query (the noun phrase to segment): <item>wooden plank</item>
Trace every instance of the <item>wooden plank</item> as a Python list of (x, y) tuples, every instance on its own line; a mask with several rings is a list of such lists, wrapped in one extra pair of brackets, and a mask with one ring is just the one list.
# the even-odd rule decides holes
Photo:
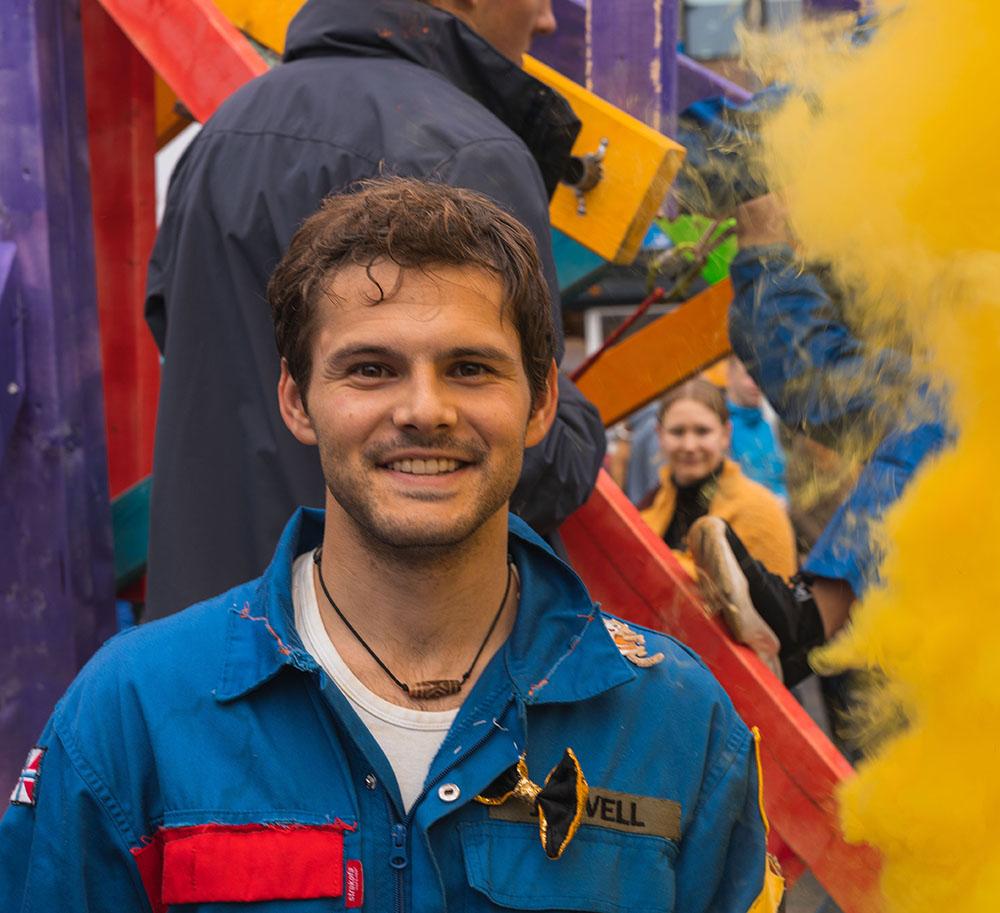
[[(3, 241), (14, 245), (13, 272), (8, 275), (3, 310), (16, 321), (3, 332), (19, 332), (9, 348), (22, 354), (24, 402), (12, 419), (0, 468), (0, 617), (4, 630), (3, 695), (0, 716), (0, 778), (13, 778), (59, 697), (85, 661), (114, 629), (114, 584), (94, 261), (80, 18), (77, 5), (59, 0), (6, 0), (0, 30), (0, 206)], [(0, 363), (4, 373), (18, 366)], [(0, 396), (17, 395), (3, 387)], [(3, 253), (9, 268), (10, 246)]]
[(239, 30), (251, 36), (258, 42), (278, 54), (283, 53), (288, 24), (303, 4), (304, 0), (216, 0), (216, 6)]
[(639, 514), (607, 474), (602, 472), (592, 498), (563, 525), (560, 531), (574, 567), (578, 569), (592, 596), (610, 611), (632, 621), (670, 633), (697, 652), (722, 684), (745, 722), (761, 729), (766, 811), (776, 833), (809, 868), (846, 913), (871, 913), (879, 909), (879, 857), (871, 847), (846, 844), (838, 825), (835, 790), (854, 771), (791, 695), (749, 649), (733, 642), (717, 619), (707, 616), (695, 586), (665, 544), (645, 525)]
[(597, 186), (586, 194), (586, 214), (578, 213), (576, 194), (564, 184), (557, 188), (550, 207), (552, 225), (610, 262), (628, 263), (633, 260), (683, 160), (683, 147), (531, 57), (524, 58), (526, 71), (558, 92), (568, 100), (583, 125), (573, 151), (578, 155), (594, 152), (605, 137), (609, 142), (604, 161), (604, 177)]
[(85, 52), (84, 57), (97, 287), (107, 431), (110, 493), (113, 497), (151, 472), (153, 441), (159, 386), (159, 356), (143, 316), (147, 264), (155, 236), (155, 126), (153, 73), (148, 64), (96, 0), (82, 0), (81, 9)]
[(678, 95), (678, 110), (682, 110), (694, 102), (710, 96), (721, 95), (736, 103), (746, 103), (752, 96), (749, 91), (735, 84), (684, 54), (678, 54), (676, 58)]
[(246, 82), (266, 71), (267, 65), (253, 47), (226, 18), (210, 0), (101, 0), (103, 6), (153, 68), (173, 90), (196, 119), (203, 123), (229, 95)]
[(595, 93), (658, 131), (673, 135), (677, 106), (677, 76), (676, 53), (679, 20), (678, 9), (679, 0), (615, 0), (611, 2), (587, 4), (586, 31), (586, 87)]
[(710, 287), (608, 350), (578, 382), (579, 388), (597, 407), (606, 425), (614, 424), (671, 387), (702, 370), (730, 351), (727, 326), (728, 309), (732, 298), (732, 284), (726, 279)]

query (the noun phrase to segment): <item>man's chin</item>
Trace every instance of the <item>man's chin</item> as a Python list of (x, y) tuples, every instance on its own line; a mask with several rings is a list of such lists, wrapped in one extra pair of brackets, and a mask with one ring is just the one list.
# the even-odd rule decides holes
[(387, 524), (383, 522), (369, 526), (366, 532), (383, 547), (402, 552), (434, 552), (454, 549), (472, 539), (482, 524), (468, 523), (458, 524), (454, 522), (446, 524)]

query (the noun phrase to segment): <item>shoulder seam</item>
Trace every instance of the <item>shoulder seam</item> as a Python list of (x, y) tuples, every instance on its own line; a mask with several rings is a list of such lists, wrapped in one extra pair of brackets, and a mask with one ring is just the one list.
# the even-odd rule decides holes
[(501, 136), (477, 139), (463, 144), (455, 149), (448, 157), (440, 161), (434, 168), (435, 172), (444, 168), (451, 163), (462, 153), (474, 147), (490, 144), (511, 144), (517, 147), (520, 152), (525, 153), (528, 160), (537, 166), (527, 147), (520, 138), (513, 134), (509, 136)]
[(62, 744), (73, 770), (87, 788), (112, 823), (130, 863), (129, 868), (132, 886), (145, 905), (149, 902), (131, 851), (133, 845), (138, 845), (140, 839), (136, 836), (134, 842), (129, 837), (130, 829), (121, 805), (90, 763), (84, 758), (75, 740), (67, 733), (62, 731), (58, 706), (52, 718), (53, 732)]
[(341, 143), (316, 137), (303, 136), (272, 130), (251, 130), (232, 128), (213, 127), (212, 131), (205, 134), (205, 143), (212, 142), (216, 137), (231, 136), (260, 137), (271, 137), (304, 143), (319, 145), (340, 151), (363, 160), (372, 166), (377, 166), (381, 160)]
[(752, 736), (749, 730), (739, 717), (733, 714), (739, 724), (733, 726), (721, 752), (722, 756), (729, 755), (728, 763), (722, 764), (716, 763), (709, 771), (702, 785), (697, 803), (692, 812), (692, 818), (696, 817), (707, 800), (728, 772), (732, 769), (738, 758), (742, 757), (746, 752), (747, 743), (752, 741)]

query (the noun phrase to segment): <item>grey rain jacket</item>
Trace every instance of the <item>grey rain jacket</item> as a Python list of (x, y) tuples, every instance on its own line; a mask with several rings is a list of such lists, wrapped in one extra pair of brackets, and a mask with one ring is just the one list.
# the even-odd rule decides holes
[[(309, 0), (290, 24), (283, 64), (241, 88), (220, 107), (183, 155), (171, 179), (164, 217), (149, 266), (146, 317), (164, 359), (154, 459), (146, 618), (167, 615), (262, 573), (288, 517), (297, 505), (322, 506), (325, 487), (316, 450), (299, 444), (283, 424), (275, 401), (279, 363), (264, 288), (296, 228), (326, 196), (358, 180), (384, 174), (430, 178), (482, 192), (506, 207), (535, 233), (563, 342), (548, 218), (548, 200), (562, 174), (579, 125), (565, 100), (515, 66), (456, 18), (414, 0)], [(546, 440), (530, 451), (511, 507), (544, 535), (551, 532), (588, 497), (603, 457), (604, 433), (597, 412), (564, 377), (557, 422)]]

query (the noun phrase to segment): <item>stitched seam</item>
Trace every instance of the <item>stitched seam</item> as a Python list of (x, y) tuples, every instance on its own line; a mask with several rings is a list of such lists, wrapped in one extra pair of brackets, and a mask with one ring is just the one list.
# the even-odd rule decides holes
[(493, 138), (478, 139), (465, 144), (455, 150), (452, 154), (435, 165), (433, 171), (435, 172), (448, 166), (460, 155), (464, 152), (475, 147), (488, 144), (503, 144), (516, 146), (522, 153), (524, 150), (524, 142), (516, 138), (498, 136)]
[(573, 653), (585, 635), (590, 625), (598, 615), (599, 610), (595, 605), (590, 615), (586, 616), (586, 620), (582, 629), (570, 639), (569, 645), (565, 652), (560, 656), (540, 680), (530, 686), (526, 699), (530, 701), (549, 683), (561, 664)]
[(270, 137), (304, 143), (319, 145), (346, 153), (363, 160), (370, 165), (377, 166), (380, 160), (358, 150), (334, 141), (317, 138), (285, 133), (273, 130), (243, 130), (232, 128), (218, 128), (206, 135), (205, 142), (211, 142), (216, 138), (230, 135), (234, 136), (255, 137)]
[(61, 731), (58, 708), (52, 719), (54, 733), (62, 744), (73, 770), (105, 813), (112, 824), (125, 852), (126, 867), (130, 874), (133, 888), (143, 905), (148, 908), (150, 903), (131, 850), (133, 846), (138, 846), (141, 841), (131, 833), (123, 808), (93, 767), (87, 762), (77, 744), (68, 734)]
[(752, 740), (749, 731), (736, 726), (725, 743), (721, 755), (730, 755), (728, 763), (721, 765), (717, 763), (711, 768), (702, 786), (698, 801), (692, 813), (692, 819), (696, 818), (707, 801), (724, 778), (734, 766), (738, 758), (746, 753), (738, 749), (745, 748), (748, 738)]

